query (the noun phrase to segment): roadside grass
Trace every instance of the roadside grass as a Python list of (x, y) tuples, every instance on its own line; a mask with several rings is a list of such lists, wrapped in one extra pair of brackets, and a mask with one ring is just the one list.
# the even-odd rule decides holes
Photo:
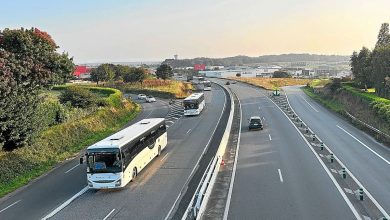
[(130, 102), (122, 98), (122, 94), (119, 90), (108, 88), (99, 88), (94, 87), (94, 89), (106, 94), (111, 93), (106, 99), (109, 106), (104, 107), (93, 113), (79, 120), (64, 123), (51, 127), (46, 130), (29, 146), (17, 149), (11, 152), (0, 151), (0, 197), (5, 195), (26, 184), (32, 180), (51, 170), (54, 167), (65, 160), (74, 157), (81, 150), (94, 143), (119, 130), (138, 115), (141, 109), (139, 105)]
[(229, 79), (248, 83), (269, 90), (281, 89), (279, 88), (285, 86), (302, 85), (306, 85), (312, 81), (311, 79), (307, 79), (287, 78), (257, 78), (253, 77), (249, 78), (243, 77), (230, 77)]
[(332, 82), (332, 80), (330, 79), (314, 79), (310, 84), (311, 87), (323, 87)]
[(308, 96), (322, 104), (326, 107), (338, 113), (343, 114), (344, 114), (345, 108), (345, 106), (340, 102), (334, 99), (322, 96), (319, 95), (314, 92), (313, 88), (309, 87), (303, 87), (302, 89), (307, 96), (308, 94)]

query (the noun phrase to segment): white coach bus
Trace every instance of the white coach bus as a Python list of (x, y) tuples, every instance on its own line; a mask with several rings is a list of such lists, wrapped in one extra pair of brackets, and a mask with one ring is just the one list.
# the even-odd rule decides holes
[[(166, 130), (165, 119), (161, 118), (151, 118), (149, 119), (144, 119), (139, 122), (116, 133), (102, 140), (87, 148), (86, 157), (88, 186), (95, 189), (116, 188), (124, 187), (133, 179), (137, 176), (140, 171), (148, 165), (148, 163), (161, 154), (161, 151), (167, 146), (167, 134)], [(83, 163), (83, 158), (81, 158), (79, 163)]]
[(198, 115), (201, 113), (205, 106), (205, 102), (204, 93), (195, 93), (191, 95), (183, 100), (184, 111), (184, 115), (188, 116), (193, 115)]

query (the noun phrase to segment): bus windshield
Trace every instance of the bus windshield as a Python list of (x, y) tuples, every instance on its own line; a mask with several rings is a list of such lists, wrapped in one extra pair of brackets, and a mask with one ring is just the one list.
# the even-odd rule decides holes
[(92, 151), (87, 153), (87, 164), (88, 168), (87, 172), (90, 173), (117, 173), (122, 171), (122, 162), (119, 151), (120, 150), (112, 149), (112, 151)]
[(183, 103), (184, 105), (185, 110), (194, 109), (198, 109), (198, 104), (195, 102), (185, 102)]

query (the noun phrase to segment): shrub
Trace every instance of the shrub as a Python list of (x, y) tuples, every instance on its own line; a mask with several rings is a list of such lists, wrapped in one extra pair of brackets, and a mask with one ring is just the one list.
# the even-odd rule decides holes
[(68, 102), (70, 102), (73, 107), (84, 108), (90, 107), (96, 105), (98, 97), (93, 93), (87, 89), (85, 88), (75, 86), (71, 86), (66, 89), (59, 97), (60, 102), (64, 104)]

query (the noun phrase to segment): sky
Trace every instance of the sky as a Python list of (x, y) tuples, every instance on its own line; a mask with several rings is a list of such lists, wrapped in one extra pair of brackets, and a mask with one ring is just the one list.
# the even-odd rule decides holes
[(59, 52), (68, 52), (74, 59), (76, 63), (103, 62), (160, 61), (178, 54), (180, 59), (199, 57), (226, 57), (240, 55), (256, 56), (272, 54), (295, 53), (306, 53), (348, 55), (364, 46), (370, 48), (374, 47), (381, 23), (390, 22), (390, 0), (126, 0), (109, 1), (105, 0), (30, 0), (0, 0), (0, 29), (9, 28), (25, 28), (36, 27), (49, 33), (60, 47)]

